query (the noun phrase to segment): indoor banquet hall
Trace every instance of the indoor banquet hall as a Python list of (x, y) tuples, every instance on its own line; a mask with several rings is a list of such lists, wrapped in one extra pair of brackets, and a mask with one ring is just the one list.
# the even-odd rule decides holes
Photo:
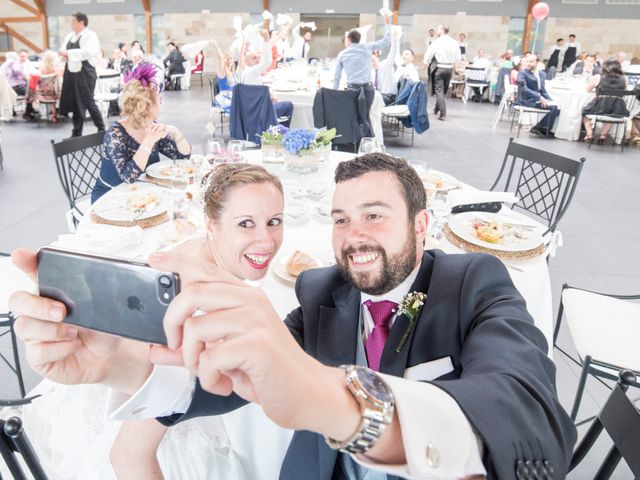
[(628, 0), (235, 0), (0, 0), (0, 479), (77, 480), (165, 480), (640, 479), (640, 144), (640, 1)]

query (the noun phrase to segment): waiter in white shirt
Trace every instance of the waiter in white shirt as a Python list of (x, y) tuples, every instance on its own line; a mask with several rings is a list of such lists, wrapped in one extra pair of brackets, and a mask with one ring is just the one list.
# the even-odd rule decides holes
[(100, 47), (99, 40), (95, 32), (87, 28), (88, 18), (85, 14), (77, 12), (71, 16), (71, 24), (72, 32), (65, 37), (59, 55), (66, 59), (66, 63), (60, 100), (60, 115), (66, 115), (73, 112), (73, 126), (72, 137), (82, 136), (85, 113), (88, 109), (92, 120), (99, 131), (105, 130), (104, 122), (94, 99), (94, 94), (97, 78), (96, 69)]
[(444, 120), (446, 116), (446, 109), (445, 96), (447, 92), (451, 78), (454, 64), (461, 59), (461, 54), (459, 44), (454, 39), (449, 36), (449, 26), (439, 25), (437, 33), (439, 38), (430, 45), (425, 55), (425, 64), (430, 64), (431, 79), (434, 92), (436, 96), (436, 105), (434, 113), (439, 115), (438, 120)]

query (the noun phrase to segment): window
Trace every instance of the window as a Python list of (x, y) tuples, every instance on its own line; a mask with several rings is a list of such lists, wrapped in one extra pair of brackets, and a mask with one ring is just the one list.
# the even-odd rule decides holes
[[(152, 40), (152, 50), (154, 54), (162, 56), (165, 54), (165, 49), (167, 40), (164, 35), (164, 28), (163, 24), (164, 16), (163, 14), (152, 14), (151, 18)], [(146, 50), (146, 30), (145, 15), (134, 15), (134, 38), (139, 41)]]
[(13, 50), (13, 48), (11, 38), (6, 32), (0, 30), (0, 51), (9, 51)]
[(525, 23), (526, 19), (523, 17), (511, 17), (509, 23), (509, 27), (507, 45), (507, 49), (512, 49), (516, 55), (521, 55), (523, 52), (523, 43)]

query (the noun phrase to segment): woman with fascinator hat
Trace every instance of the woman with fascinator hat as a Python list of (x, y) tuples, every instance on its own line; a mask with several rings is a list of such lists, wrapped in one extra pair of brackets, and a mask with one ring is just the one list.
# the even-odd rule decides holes
[(119, 99), (119, 105), (124, 119), (113, 123), (104, 135), (103, 154), (101, 161), (100, 172), (92, 193), (92, 203), (114, 187), (124, 182), (133, 183), (146, 169), (149, 165), (159, 162), (160, 153), (172, 159), (184, 159), (189, 157), (191, 148), (184, 136), (177, 127), (156, 122), (160, 106), (155, 79), (156, 67), (151, 64), (144, 63), (124, 76), (125, 85)]

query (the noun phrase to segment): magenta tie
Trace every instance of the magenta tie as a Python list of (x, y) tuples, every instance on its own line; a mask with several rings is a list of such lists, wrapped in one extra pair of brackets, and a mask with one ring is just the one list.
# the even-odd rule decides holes
[(372, 370), (379, 371), (380, 360), (382, 355), (385, 343), (389, 335), (390, 329), (390, 323), (395, 313), (394, 310), (398, 305), (393, 302), (384, 300), (379, 302), (368, 301), (364, 302), (370, 313), (374, 323), (374, 327), (367, 339), (365, 343), (365, 349), (369, 366)]

